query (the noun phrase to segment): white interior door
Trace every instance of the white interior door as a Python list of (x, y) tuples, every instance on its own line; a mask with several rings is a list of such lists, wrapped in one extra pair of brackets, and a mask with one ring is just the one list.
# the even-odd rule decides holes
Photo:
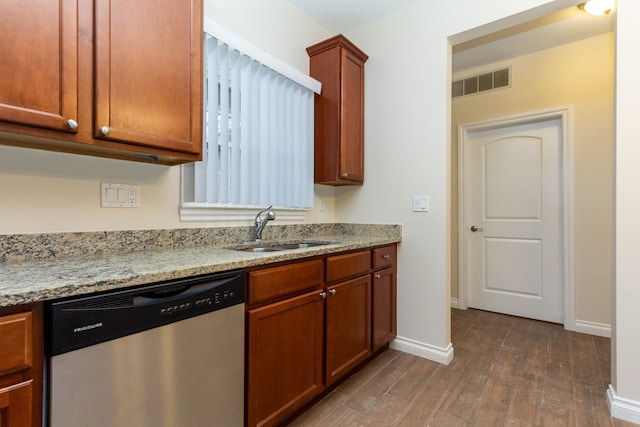
[(535, 123), (515, 125), (468, 133), (464, 143), (464, 214), (466, 253), (468, 304), (471, 307), (559, 323), (563, 323), (563, 292), (562, 167), (562, 143), (561, 120), (555, 119)]

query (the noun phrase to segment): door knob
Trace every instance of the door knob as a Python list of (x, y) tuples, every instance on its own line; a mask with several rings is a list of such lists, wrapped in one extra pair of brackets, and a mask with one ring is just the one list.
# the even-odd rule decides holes
[(483, 229), (478, 227), (474, 225), (473, 224), (470, 228), (470, 229), (472, 232), (483, 231)]

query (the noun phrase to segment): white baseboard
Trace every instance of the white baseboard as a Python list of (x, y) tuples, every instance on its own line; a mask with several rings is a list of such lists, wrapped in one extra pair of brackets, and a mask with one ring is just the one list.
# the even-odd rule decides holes
[(609, 385), (607, 392), (607, 401), (611, 416), (622, 420), (638, 424), (640, 424), (640, 402), (638, 402), (622, 398), (616, 395), (616, 393), (612, 385)]
[(604, 337), (611, 338), (611, 325), (579, 320), (575, 320), (574, 326), (576, 332), (594, 335)]
[(448, 365), (453, 358), (454, 354), (453, 346), (450, 342), (446, 348), (442, 348), (430, 345), (407, 338), (401, 337), (397, 337), (390, 343), (390, 347), (394, 349), (443, 364)]
[(450, 301), (451, 308), (459, 309), (459, 302), (458, 298), (451, 298)]

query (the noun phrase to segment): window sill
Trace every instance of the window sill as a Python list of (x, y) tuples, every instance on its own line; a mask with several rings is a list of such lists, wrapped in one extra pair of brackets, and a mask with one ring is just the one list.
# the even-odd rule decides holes
[[(179, 210), (180, 222), (236, 222), (253, 221), (257, 213), (265, 207), (245, 206), (217, 206), (209, 204), (189, 203), (185, 203), (180, 206)], [(304, 209), (273, 208), (272, 210), (276, 213), (277, 220), (290, 221), (304, 221), (307, 211)]]

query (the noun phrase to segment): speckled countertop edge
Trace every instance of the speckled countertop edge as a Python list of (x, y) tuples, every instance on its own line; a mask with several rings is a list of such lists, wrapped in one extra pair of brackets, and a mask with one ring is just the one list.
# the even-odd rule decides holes
[[(261, 253), (242, 252), (229, 248), (246, 240), (231, 240), (224, 238), (206, 244), (188, 245), (184, 244), (176, 245), (169, 244), (149, 245), (137, 250), (127, 251), (114, 244), (121, 250), (115, 251), (105, 250), (87, 255), (78, 254), (71, 251), (71, 255), (28, 258), (22, 261), (0, 262), (0, 306), (9, 306), (74, 296), (198, 275), (251, 267), (400, 242), (402, 231), (399, 225), (341, 225), (335, 227), (315, 228), (316, 233), (310, 233), (308, 228), (297, 229), (301, 234), (283, 231), (273, 227), (272, 233), (265, 240), (287, 240), (299, 238), (336, 242), (328, 245), (295, 250)], [(52, 247), (43, 250), (58, 254), (62, 251)]]

